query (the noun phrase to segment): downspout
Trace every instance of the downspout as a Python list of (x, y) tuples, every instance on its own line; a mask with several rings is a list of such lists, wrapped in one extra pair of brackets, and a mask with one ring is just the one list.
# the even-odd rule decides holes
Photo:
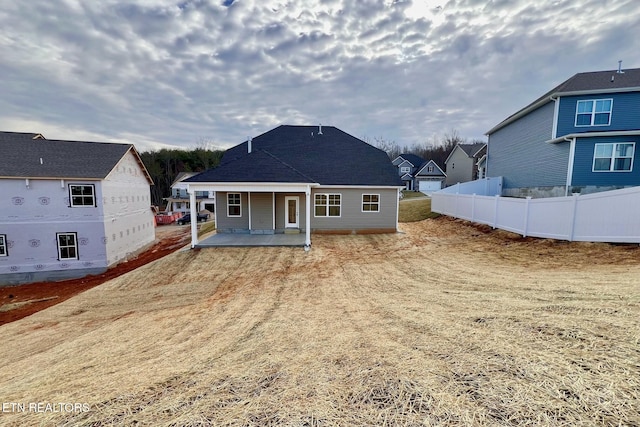
[(566, 182), (565, 191), (565, 196), (568, 196), (569, 190), (570, 185), (571, 186), (572, 182), (573, 168), (574, 164), (576, 137), (570, 138), (564, 137), (565, 142), (570, 142), (570, 150), (568, 162), (568, 166)]

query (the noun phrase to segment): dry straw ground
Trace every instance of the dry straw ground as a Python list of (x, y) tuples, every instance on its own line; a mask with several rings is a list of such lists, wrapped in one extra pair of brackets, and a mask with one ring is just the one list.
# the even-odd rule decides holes
[(87, 413), (0, 413), (0, 425), (110, 426), (115, 425), (213, 426), (490, 425), (571, 425), (640, 426), (640, 249), (636, 246), (555, 242), (520, 238), (507, 233), (475, 227), (442, 217), (401, 225), (404, 233), (392, 235), (313, 236), (313, 249), (307, 253), (298, 248), (233, 248), (178, 252), (27, 318), (0, 327), (2, 373), (0, 380), (0, 402), (85, 402), (91, 406)]

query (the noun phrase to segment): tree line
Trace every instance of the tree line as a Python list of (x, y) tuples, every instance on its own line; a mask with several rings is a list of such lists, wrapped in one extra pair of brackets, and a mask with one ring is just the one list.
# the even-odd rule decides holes
[(163, 199), (171, 194), (171, 185), (174, 181), (180, 172), (200, 172), (215, 167), (220, 163), (224, 150), (216, 149), (211, 149), (204, 147), (200, 147), (191, 150), (173, 149), (162, 149), (155, 151), (147, 151), (140, 153), (141, 158), (151, 177), (155, 185), (151, 186), (151, 195), (152, 205), (159, 206), (164, 206), (165, 203)]
[(461, 137), (456, 130), (452, 130), (441, 135), (434, 135), (431, 139), (421, 143), (415, 143), (411, 145), (406, 145), (400, 146), (396, 141), (389, 141), (382, 138), (376, 138), (372, 141), (364, 140), (367, 142), (386, 152), (390, 159), (393, 160), (401, 154), (414, 154), (424, 159), (425, 161), (432, 160), (444, 171), (445, 169), (445, 161), (457, 144), (469, 144), (483, 142), (482, 140), (475, 140), (469, 141), (465, 138)]

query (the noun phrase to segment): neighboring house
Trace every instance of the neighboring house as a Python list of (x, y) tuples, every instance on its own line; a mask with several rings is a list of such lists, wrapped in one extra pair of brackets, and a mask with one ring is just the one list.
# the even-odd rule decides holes
[(459, 183), (471, 181), (478, 179), (479, 175), (478, 161), (485, 155), (487, 143), (474, 143), (472, 144), (457, 144), (451, 152), (445, 161), (446, 173), (446, 186), (450, 186)]
[(150, 186), (153, 182), (133, 145), (90, 142), (47, 140), (38, 134), (24, 134), (0, 132), (0, 251), (0, 285), (57, 280), (101, 273), (110, 266), (124, 260), (133, 252), (154, 241), (155, 237), (154, 220), (150, 205)]
[(414, 176), (418, 191), (426, 194), (430, 194), (443, 188), (447, 176), (443, 170), (437, 165), (435, 161), (430, 160), (423, 163), (415, 173)]
[(640, 185), (640, 69), (619, 70), (579, 73), (568, 79), (488, 131), (487, 175), (493, 177), (503, 176), (503, 194), (509, 196), (531, 196), (536, 197), (563, 196), (572, 193), (587, 193)]
[(424, 193), (430, 193), (438, 190), (442, 188), (446, 177), (446, 175), (438, 165), (432, 160), (426, 161), (422, 158), (413, 154), (401, 154), (392, 161), (393, 165), (397, 167), (399, 175), (403, 183), (405, 190), (414, 191), (420, 191)]
[[(266, 234), (302, 231), (306, 233), (305, 244), (311, 245), (310, 235), (311, 231), (348, 233), (369, 232), (396, 232), (398, 223), (398, 200), (402, 183), (395, 168), (385, 152), (334, 127), (314, 126), (290, 126), (282, 125), (257, 137), (244, 142), (226, 151), (219, 166), (185, 180), (190, 191), (214, 191), (216, 200), (215, 221), (218, 233), (243, 233)], [(195, 200), (195, 193), (190, 197)]]
[(418, 187), (414, 176), (420, 167), (425, 163), (424, 159), (416, 155), (408, 153), (404, 153), (395, 158), (392, 162), (393, 165), (397, 167), (398, 175), (402, 181), (405, 190), (412, 191), (417, 191)]
[[(187, 190), (187, 185), (184, 180), (198, 174), (198, 172), (180, 172), (174, 181), (171, 186), (171, 197), (165, 199), (167, 203), (166, 211), (175, 212), (179, 212), (185, 214), (190, 212), (190, 199)], [(212, 213), (215, 213), (215, 194), (211, 191), (196, 191), (197, 212), (206, 210)]]

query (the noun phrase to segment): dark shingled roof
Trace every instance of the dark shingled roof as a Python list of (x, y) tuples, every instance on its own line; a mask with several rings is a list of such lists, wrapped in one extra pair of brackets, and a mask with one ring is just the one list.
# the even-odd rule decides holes
[[(92, 179), (104, 179), (131, 148), (135, 151), (132, 144), (125, 144), (90, 142), (22, 138), (17, 137), (0, 140), (0, 177), (39, 178)], [(151, 179), (147, 176), (151, 184)]]
[(551, 101), (550, 96), (560, 96), (576, 92), (597, 93), (601, 91), (610, 93), (616, 91), (635, 90), (640, 91), (640, 68), (634, 69), (627, 69), (620, 73), (615, 70), (579, 73), (566, 80), (520, 110), (507, 118), (486, 133), (491, 134), (512, 121), (517, 116), (523, 112), (539, 104), (537, 108)]
[(472, 144), (459, 144), (459, 147), (470, 157), (475, 156), (485, 145), (486, 147), (486, 143), (474, 143)]
[(14, 132), (0, 131), (0, 141), (9, 141), (18, 139), (19, 140), (32, 140), (38, 138), (43, 138), (42, 134), (34, 133)]
[(249, 154), (246, 141), (226, 151), (219, 166), (189, 178), (184, 182), (259, 182), (316, 183), (326, 185), (403, 186), (395, 168), (385, 152), (332, 126), (322, 126), (322, 134), (318, 134), (319, 126), (295, 126), (283, 125), (252, 139), (252, 152)]
[(403, 153), (405, 154), (401, 154), (397, 157), (400, 157), (407, 161), (408, 161), (414, 165), (414, 167), (418, 168), (419, 167), (425, 163), (425, 160), (419, 156), (409, 153)]

